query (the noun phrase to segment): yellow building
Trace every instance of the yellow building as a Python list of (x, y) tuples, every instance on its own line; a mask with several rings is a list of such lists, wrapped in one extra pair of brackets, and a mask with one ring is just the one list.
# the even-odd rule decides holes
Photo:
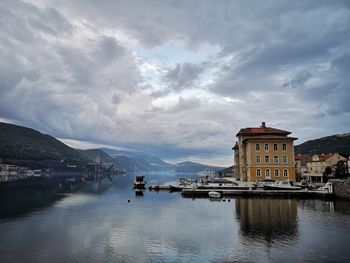
[(241, 181), (262, 181), (268, 179), (277, 180), (287, 180), (296, 181), (296, 175), (294, 161), (294, 150), (293, 141), (297, 139), (289, 136), (291, 132), (286, 131), (269, 127), (267, 127), (263, 121), (261, 126), (256, 128), (244, 128), (239, 131), (237, 135), (237, 142), (233, 148), (235, 152), (234, 155), (235, 168), (234, 173), (237, 178)]

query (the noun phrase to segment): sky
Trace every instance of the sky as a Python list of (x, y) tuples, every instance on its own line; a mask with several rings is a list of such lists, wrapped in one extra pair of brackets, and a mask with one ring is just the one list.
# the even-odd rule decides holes
[(0, 121), (27, 126), (49, 134), (74, 147), (83, 149), (105, 146), (112, 148), (148, 152), (174, 163), (186, 160), (225, 166), (233, 165), (232, 148), (239, 128), (260, 126), (263, 120), (267, 126), (291, 131), (293, 137), (299, 138), (294, 144), (299, 144), (307, 140), (350, 131), (350, 1), (297, 1), (237, 1), (149, 0), (145, 1), (89, 0), (38, 0), (34, 1), (0, 0)]

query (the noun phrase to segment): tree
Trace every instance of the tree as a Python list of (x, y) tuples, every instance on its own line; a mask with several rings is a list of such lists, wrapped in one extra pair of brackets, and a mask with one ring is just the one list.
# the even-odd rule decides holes
[(338, 161), (335, 168), (335, 178), (344, 178), (349, 176), (347, 165), (347, 162), (345, 161)]
[(331, 176), (332, 178), (333, 172), (333, 171), (332, 167), (328, 166), (324, 169), (326, 170), (323, 172), (323, 182), (326, 183)]

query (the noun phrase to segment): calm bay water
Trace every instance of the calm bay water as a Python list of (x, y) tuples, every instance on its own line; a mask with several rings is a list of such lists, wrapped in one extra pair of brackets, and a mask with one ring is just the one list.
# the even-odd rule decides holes
[[(143, 196), (138, 196), (131, 190), (133, 176), (117, 177), (113, 184), (92, 185), (74, 188), (60, 193), (55, 190), (23, 190), (0, 192), (0, 262), (193, 262), (293, 262), (297, 261), (312, 262), (350, 262), (350, 251), (347, 247), (350, 240), (350, 202), (340, 201), (256, 198), (233, 198), (224, 202), (212, 201), (200, 198), (196, 199), (182, 198), (181, 193), (157, 192), (145, 191)], [(147, 183), (176, 181), (178, 174), (146, 174)], [(193, 178), (197, 176), (186, 175)]]

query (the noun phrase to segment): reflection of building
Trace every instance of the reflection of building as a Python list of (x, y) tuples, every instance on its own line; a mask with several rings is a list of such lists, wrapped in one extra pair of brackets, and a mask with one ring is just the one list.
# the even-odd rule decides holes
[(236, 198), (236, 212), (238, 220), (240, 221), (241, 231), (244, 236), (251, 238), (261, 237), (269, 241), (276, 239), (284, 238), (287, 236), (290, 238), (295, 237), (297, 232), (297, 201), (293, 199), (285, 199), (249, 198)]
[(261, 127), (241, 129), (237, 134), (238, 140), (233, 148), (235, 152), (234, 159), (235, 165), (235, 169), (234, 173), (236, 177), (242, 181), (252, 181), (269, 179), (280, 180), (284, 180), (288, 179), (294, 181), (296, 180), (294, 161), (294, 152), (293, 141), (297, 138), (287, 137), (292, 133), (282, 130), (269, 127), (266, 127), (265, 122), (263, 122)]

